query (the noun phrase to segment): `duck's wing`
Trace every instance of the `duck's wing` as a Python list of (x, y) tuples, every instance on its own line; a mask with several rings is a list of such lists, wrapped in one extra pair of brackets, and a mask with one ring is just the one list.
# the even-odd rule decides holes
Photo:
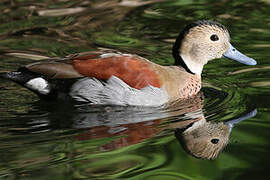
[(139, 89), (143, 88), (149, 85), (159, 88), (161, 86), (158, 75), (153, 68), (153, 63), (145, 59), (135, 55), (117, 53), (113, 52), (106, 53), (100, 52), (90, 52), (86, 53), (73, 55), (63, 59), (52, 59), (45, 61), (38, 62), (25, 66), (26, 69), (34, 73), (39, 74), (46, 77), (50, 79), (65, 79), (87, 77), (95, 78), (99, 80), (107, 80), (114, 76), (120, 79), (130, 86), (134, 88)]
[(22, 71), (24, 69), (34, 73), (37, 75), (43, 76), (48, 78), (49, 79), (60, 79), (77, 78), (84, 77), (78, 73), (73, 67), (70, 60), (69, 59), (65, 60), (64, 59), (60, 60), (57, 60), (51, 59), (49, 60), (33, 63), (19, 69), (19, 71)]
[(73, 66), (72, 62), (74, 58), (92, 59), (97, 57), (103, 52), (85, 52), (87, 53), (83, 53), (73, 54), (68, 56), (64, 58), (52, 58), (29, 64), (19, 69), (24, 69), (34, 73), (45, 77), (48, 79), (65, 79), (76, 78), (85, 77), (79, 73)]
[(75, 58), (72, 61), (72, 65), (75, 70), (80, 74), (87, 77), (94, 77), (101, 80), (107, 80), (114, 76), (120, 79), (133, 88), (140, 89), (150, 85), (156, 87), (160, 88), (160, 81), (157, 72), (153, 69), (154, 64), (149, 61), (136, 55), (124, 54), (107, 53), (94, 58), (89, 58), (84, 56)]

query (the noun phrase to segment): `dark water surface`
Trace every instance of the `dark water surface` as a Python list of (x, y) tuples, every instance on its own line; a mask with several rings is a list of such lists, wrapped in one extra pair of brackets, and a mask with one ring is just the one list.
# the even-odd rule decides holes
[[(63, 56), (74, 53), (104, 48), (111, 48), (125, 52), (138, 54), (160, 64), (169, 65), (174, 63), (171, 54), (172, 44), (180, 31), (186, 24), (199, 19), (214, 19), (227, 26), (231, 34), (232, 44), (245, 54), (257, 60), (258, 66), (247, 66), (225, 59), (213, 61), (203, 68), (203, 92), (188, 102), (178, 103), (169, 108), (113, 107), (107, 106), (73, 106), (65, 102), (51, 103), (41, 101), (29, 91), (13, 83), (0, 79), (0, 179), (145, 179), (149, 180), (200, 179), (268, 179), (270, 167), (270, 96), (270, 61), (269, 49), (270, 31), (270, 0), (244, 1), (236, 1), (224, 0), (219, 2), (208, 0), (201, 1), (181, 0), (177, 1), (141, 0), (130, 1), (126, 0), (94, 1), (72, 0), (42, 0), (38, 1), (24, 0), (0, 0), (0, 71), (14, 70), (19, 66), (48, 57)], [(211, 136), (218, 136), (221, 143), (229, 133), (222, 134), (225, 127), (224, 122), (244, 115), (257, 108), (257, 115), (236, 125), (231, 132), (229, 143), (214, 160), (195, 158), (195, 154), (185, 150), (188, 140), (181, 141), (183, 128), (200, 119), (206, 119), (211, 125), (219, 124), (217, 129), (212, 132)]]

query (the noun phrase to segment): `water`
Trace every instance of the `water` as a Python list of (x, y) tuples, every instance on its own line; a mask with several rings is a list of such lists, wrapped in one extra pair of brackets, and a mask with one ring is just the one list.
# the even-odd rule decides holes
[[(258, 61), (258, 66), (247, 66), (225, 59), (213, 61), (203, 69), (203, 92), (193, 100), (167, 108), (139, 108), (133, 107), (87, 106), (75, 107), (64, 102), (52, 103), (41, 101), (33, 94), (19, 86), (1, 79), (0, 88), (0, 179), (156, 179), (267, 179), (269, 168), (270, 127), (268, 121), (270, 116), (269, 105), (269, 42), (270, 32), (269, 11), (269, 1), (213, 1), (209, 0), (199, 1), (138, 1), (69, 1), (61, 0), (55, 1), (45, 0), (37, 2), (22, 0), (9, 1), (3, 0), (0, 4), (0, 71), (13, 70), (20, 66), (48, 56), (53, 57), (102, 48), (110, 48), (140, 55), (160, 64), (167, 65), (174, 63), (171, 54), (172, 43), (181, 29), (189, 22), (200, 19), (215, 19), (228, 27), (232, 38), (232, 44), (242, 52)], [(231, 133), (229, 143), (214, 160), (199, 159), (186, 152), (176, 137), (175, 129), (189, 124), (197, 118), (206, 118), (209, 123), (224, 122), (241, 116), (257, 108), (257, 115), (236, 125)], [(59, 11), (46, 11), (53, 8)]]

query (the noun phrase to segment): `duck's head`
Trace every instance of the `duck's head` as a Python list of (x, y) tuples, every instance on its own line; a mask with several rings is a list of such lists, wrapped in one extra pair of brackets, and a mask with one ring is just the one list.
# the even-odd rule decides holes
[(238, 118), (224, 122), (209, 122), (204, 118), (183, 128), (176, 129), (175, 134), (180, 143), (187, 152), (193, 156), (198, 158), (209, 159), (215, 159), (218, 155), (228, 143), (229, 141), (230, 134), (232, 130), (233, 126), (243, 121), (253, 117), (258, 113), (256, 109), (251, 112), (245, 114)]
[(225, 146), (228, 144), (230, 132), (230, 127), (221, 122), (217, 123), (208, 122), (204, 119), (201, 119), (201, 120), (192, 124), (186, 128), (182, 129), (178, 129), (175, 131), (175, 135), (186, 152), (187, 152), (191, 155), (197, 158), (210, 159), (215, 159)]
[(244, 55), (235, 49), (230, 43), (230, 36), (228, 30), (222, 25), (214, 21), (206, 20), (201, 20), (187, 25), (184, 29), (179, 35), (174, 45), (173, 50), (173, 55), (175, 59), (175, 64), (184, 67), (187, 71), (191, 73), (200, 75), (202, 71), (204, 65), (209, 61), (218, 58), (224, 57), (235, 60), (242, 63), (249, 65), (257, 65), (255, 60)]

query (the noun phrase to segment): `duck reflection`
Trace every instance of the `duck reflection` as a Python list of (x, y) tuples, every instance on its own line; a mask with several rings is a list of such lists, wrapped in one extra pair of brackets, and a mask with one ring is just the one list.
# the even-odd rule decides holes
[(176, 102), (168, 107), (161, 107), (157, 108), (129, 106), (130, 107), (116, 106), (81, 106), (77, 108), (76, 116), (74, 116), (72, 127), (78, 129), (87, 129), (87, 131), (76, 136), (76, 139), (81, 140), (86, 140), (98, 138), (114, 137), (118, 137), (112, 142), (104, 145), (100, 148), (107, 151), (131, 145), (136, 144), (142, 141), (158, 135), (163, 131), (170, 129), (170, 130), (180, 126), (186, 126), (187, 124), (195, 122), (201, 119), (202, 113), (201, 114), (203, 95), (200, 93), (193, 98), (184, 101)]
[(110, 107), (106, 106), (102, 107), (82, 106), (77, 109), (80, 113), (77, 113), (75, 117), (73, 127), (80, 129), (88, 129), (75, 137), (78, 140), (85, 140), (110, 137), (118, 137), (112, 142), (103, 145), (100, 149), (106, 151), (116, 149), (138, 143), (142, 141), (158, 135), (167, 130), (171, 130), (175, 131), (175, 135), (185, 151), (194, 157), (208, 159), (215, 159), (218, 155), (229, 142), (230, 133), (234, 125), (244, 120), (252, 117), (256, 115), (257, 111), (255, 110), (244, 115), (236, 119), (230, 120), (226, 122), (208, 122), (202, 111), (203, 95), (201, 92), (200, 94), (191, 99), (180, 102), (176, 102), (168, 107), (159, 109), (155, 108), (135, 107)]
[(234, 125), (242, 121), (250, 118), (255, 116), (258, 111), (254, 110), (253, 111), (244, 115), (239, 118), (235, 119), (225, 122), (207, 122), (205, 118), (202, 119), (194, 123), (189, 124), (187, 127), (177, 129), (175, 132), (175, 135), (185, 150), (192, 155), (198, 158), (215, 159), (225, 146), (228, 144), (230, 133)]
[[(97, 139), (109, 138), (106, 143), (96, 147), (98, 151), (109, 151), (136, 144), (154, 137), (170, 134), (173, 132), (185, 151), (194, 157), (206, 159), (215, 159), (218, 155), (228, 143), (230, 134), (234, 125), (244, 120), (252, 117), (256, 115), (257, 111), (255, 110), (240, 117), (226, 122), (219, 122), (207, 121), (203, 112), (203, 105), (204, 97), (202, 92), (193, 98), (172, 104), (167, 107), (154, 108), (146, 107), (101, 106), (91, 105), (65, 106), (65, 102), (60, 107), (58, 102), (55, 106), (42, 103), (37, 105), (39, 109), (38, 112), (42, 111), (48, 112), (42, 116), (34, 116), (32, 112), (25, 116), (26, 120), (20, 120), (20, 127), (9, 128), (11, 133), (39, 133), (51, 131), (56, 131), (60, 129), (70, 130), (70, 135), (74, 141), (87, 141)], [(219, 94), (218, 98), (224, 100), (227, 95), (223, 92), (214, 92)], [(21, 122), (26, 122), (22, 126)], [(217, 96), (213, 97), (216, 101)]]

